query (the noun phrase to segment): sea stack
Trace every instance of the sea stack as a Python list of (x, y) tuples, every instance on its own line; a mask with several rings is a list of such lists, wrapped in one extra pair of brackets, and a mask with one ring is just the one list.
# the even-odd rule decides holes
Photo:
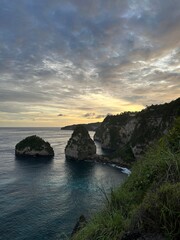
[(68, 142), (66, 147), (65, 150), (65, 154), (67, 159), (83, 160), (87, 159), (95, 154), (96, 154), (96, 147), (94, 142), (91, 138), (87, 130), (84, 126), (80, 125), (78, 126), (76, 126), (72, 135)]
[(19, 142), (15, 147), (15, 155), (18, 156), (25, 156), (42, 157), (50, 157), (54, 156), (54, 151), (52, 147), (50, 146), (49, 142), (45, 142), (43, 139), (35, 135), (34, 135), (26, 138)]

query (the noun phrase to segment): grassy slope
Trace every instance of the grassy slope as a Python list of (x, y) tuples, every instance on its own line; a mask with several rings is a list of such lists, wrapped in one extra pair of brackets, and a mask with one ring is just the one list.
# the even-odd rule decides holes
[[(139, 112), (126, 112), (116, 115), (110, 115), (106, 117), (100, 126), (96, 131), (95, 135), (95, 139), (97, 138), (101, 141), (108, 136), (111, 137), (108, 146), (109, 150), (113, 150), (109, 158), (119, 158), (121, 155), (121, 161), (128, 166), (131, 167), (136, 159), (133, 153), (132, 148), (139, 145), (142, 152), (146, 151), (147, 146), (151, 145), (156, 139), (158, 139), (171, 127), (175, 117), (180, 116), (180, 98), (177, 99), (168, 103), (157, 105), (152, 105), (146, 108)], [(122, 137), (119, 133), (124, 127), (128, 123), (134, 119), (137, 122), (130, 138), (129, 142), (124, 143), (122, 141)], [(134, 114), (134, 116), (131, 115)]]
[(133, 229), (137, 229), (141, 232), (160, 232), (167, 239), (178, 239), (180, 236), (180, 118), (178, 118), (173, 128), (168, 135), (162, 138), (150, 149), (148, 151), (144, 157), (135, 164), (132, 170), (132, 173), (125, 183), (118, 189), (112, 192), (110, 200), (104, 210), (92, 218), (85, 228), (84, 228), (74, 236), (73, 240), (120, 240), (125, 231), (133, 231)]

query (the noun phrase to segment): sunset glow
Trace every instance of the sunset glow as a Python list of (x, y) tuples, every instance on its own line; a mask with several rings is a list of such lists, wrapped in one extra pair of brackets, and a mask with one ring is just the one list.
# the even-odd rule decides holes
[(20, 1), (16, 0), (10, 1), (6, 0), (1, 2), (0, 15), (0, 102), (0, 126), (53, 126), (59, 127), (71, 124), (102, 121), (107, 114), (115, 114), (127, 111), (139, 111), (147, 105), (169, 102), (179, 97), (180, 85), (180, 0), (165, 0), (119, 1), (107, 0), (103, 1), (59, 0), (40, 0)]

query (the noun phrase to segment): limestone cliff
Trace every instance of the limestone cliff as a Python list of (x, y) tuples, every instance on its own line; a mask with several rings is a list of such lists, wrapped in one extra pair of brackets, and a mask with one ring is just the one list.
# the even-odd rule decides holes
[(80, 125), (76, 127), (70, 139), (69, 140), (65, 149), (65, 152), (66, 158), (71, 159), (82, 160), (87, 159), (93, 155), (96, 154), (96, 147), (94, 141), (91, 139), (89, 134), (87, 130), (84, 126)]
[(113, 151), (112, 158), (119, 158), (119, 161), (125, 160), (126, 161), (132, 161), (138, 158), (142, 155), (149, 145), (151, 145), (154, 141), (162, 136), (171, 126), (175, 118), (180, 115), (180, 97), (178, 99), (169, 103), (158, 105), (154, 105), (150, 106), (139, 112), (126, 112), (119, 115), (108, 115), (104, 120), (100, 126), (96, 131), (94, 136), (94, 140), (101, 142), (103, 149)]

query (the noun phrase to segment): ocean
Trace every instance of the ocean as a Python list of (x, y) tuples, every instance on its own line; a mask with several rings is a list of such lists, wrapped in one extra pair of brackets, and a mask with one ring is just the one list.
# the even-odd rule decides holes
[[(88, 218), (97, 211), (103, 208), (105, 201), (105, 195), (110, 193), (111, 190), (122, 183), (128, 177), (120, 169), (98, 163), (70, 161), (65, 160), (64, 149), (73, 131), (64, 131), (59, 128), (0, 128), (0, 240), (65, 240), (70, 234), (78, 218), (82, 214)], [(55, 155), (52, 160), (42, 159), (38, 160), (34, 158), (22, 159), (16, 159), (14, 152), (15, 146), (18, 142), (26, 137), (35, 134), (41, 137), (46, 141), (49, 141), (55, 151)], [(100, 155), (102, 153), (99, 145), (97, 145), (97, 150)], [(90, 132), (92, 137), (94, 133)]]

